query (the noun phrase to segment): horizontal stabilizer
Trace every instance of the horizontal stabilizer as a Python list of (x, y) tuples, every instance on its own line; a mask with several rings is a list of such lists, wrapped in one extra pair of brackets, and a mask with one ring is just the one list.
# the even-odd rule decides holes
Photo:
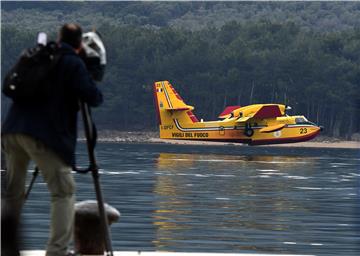
[(270, 126), (260, 129), (260, 133), (268, 133), (277, 131), (283, 129), (285, 126), (285, 124), (278, 124), (280, 125), (276, 125)]
[(231, 112), (236, 109), (240, 108), (242, 106), (230, 106), (226, 107), (223, 111), (218, 117), (218, 118), (223, 119), (227, 118), (231, 116)]

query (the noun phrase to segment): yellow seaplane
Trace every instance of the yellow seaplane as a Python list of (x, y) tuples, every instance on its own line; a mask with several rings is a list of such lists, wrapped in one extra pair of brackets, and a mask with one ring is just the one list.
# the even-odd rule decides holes
[(257, 104), (246, 106), (228, 106), (219, 116), (219, 120), (215, 121), (199, 121), (193, 113), (194, 107), (186, 104), (171, 84), (167, 81), (159, 81), (154, 83), (154, 97), (160, 132), (160, 139), (215, 141), (241, 143), (253, 145), (275, 144), (301, 142), (311, 140), (319, 134), (322, 128), (309, 121), (303, 116), (288, 116), (285, 112), (291, 108), (285, 105), (277, 104)]

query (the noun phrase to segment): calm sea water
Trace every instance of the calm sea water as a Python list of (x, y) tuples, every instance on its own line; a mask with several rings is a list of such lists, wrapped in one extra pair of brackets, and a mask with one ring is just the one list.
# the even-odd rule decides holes
[[(296, 253), (318, 255), (360, 255), (360, 151), (347, 149), (323, 149), (223, 146), (196, 146), (133, 144), (107, 144), (98, 144), (97, 151), (98, 161), (102, 169), (101, 183), (106, 201), (120, 211), (122, 215), (118, 223), (111, 225), (114, 250), (158, 250), (191, 252), (286, 253)], [(48, 236), (49, 216), (49, 196), (43, 180), (39, 176), (24, 210), (24, 249), (43, 249)], [(95, 198), (91, 175), (75, 174), (77, 185), (77, 201)], [(78, 162), (81, 166), (86, 164), (86, 156), (83, 143), (79, 147)]]

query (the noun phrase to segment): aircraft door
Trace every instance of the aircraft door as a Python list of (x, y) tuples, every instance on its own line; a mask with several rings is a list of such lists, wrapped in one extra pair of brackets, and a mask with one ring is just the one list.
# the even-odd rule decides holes
[(225, 134), (225, 130), (223, 126), (220, 126), (219, 129), (219, 135), (224, 136)]

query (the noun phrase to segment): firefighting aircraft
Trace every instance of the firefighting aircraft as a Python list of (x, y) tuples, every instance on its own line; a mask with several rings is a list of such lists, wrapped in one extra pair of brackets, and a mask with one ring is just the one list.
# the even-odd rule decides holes
[(242, 107), (240, 106), (229, 106), (220, 114), (218, 121), (199, 121), (193, 113), (194, 107), (186, 104), (171, 84), (167, 81), (154, 82), (154, 96), (160, 131), (160, 139), (215, 141), (243, 143), (251, 145), (275, 144), (301, 142), (312, 139), (319, 134), (322, 128), (309, 121), (303, 116), (288, 116), (285, 111), (292, 108), (279, 104), (256, 104)]

